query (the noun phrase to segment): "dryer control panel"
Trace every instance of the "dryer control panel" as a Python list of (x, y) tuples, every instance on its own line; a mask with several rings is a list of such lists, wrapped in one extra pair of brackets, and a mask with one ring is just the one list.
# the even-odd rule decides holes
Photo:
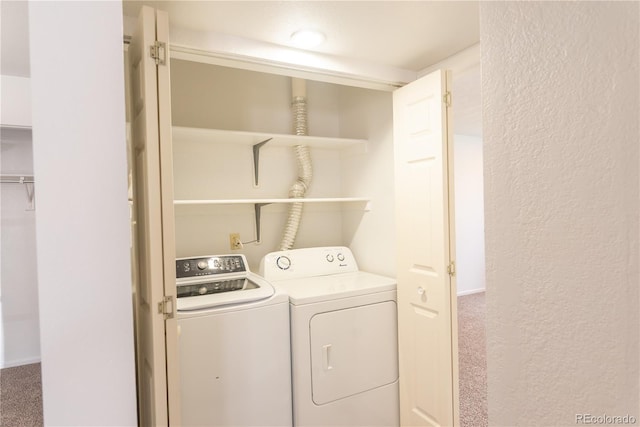
[(351, 250), (347, 247), (318, 247), (316, 248), (310, 248), (296, 249), (269, 253), (261, 260), (260, 267), (260, 273), (266, 280), (275, 280), (290, 279), (320, 276), (358, 271), (357, 264)]
[(214, 256), (191, 258), (182, 258), (176, 260), (176, 278), (182, 278), (214, 275), (219, 274), (239, 273), (248, 271), (246, 259), (243, 255), (218, 255)]

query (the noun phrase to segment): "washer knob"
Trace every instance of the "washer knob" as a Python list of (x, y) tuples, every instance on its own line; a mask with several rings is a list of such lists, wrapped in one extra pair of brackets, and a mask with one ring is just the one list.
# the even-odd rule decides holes
[(198, 293), (201, 295), (203, 295), (207, 293), (207, 287), (205, 286), (203, 286), (198, 289)]
[(286, 256), (281, 256), (277, 258), (276, 263), (276, 264), (280, 269), (285, 270), (289, 269), (291, 265), (291, 263), (290, 259)]
[(197, 266), (199, 270), (203, 270), (207, 268), (208, 263), (206, 261), (202, 260), (197, 263)]
[(345, 256), (341, 253), (338, 253), (337, 255), (337, 259), (342, 262), (343, 261), (345, 260)]
[(327, 253), (326, 258), (328, 262), (333, 262), (334, 260), (334, 256), (332, 254), (328, 254)]

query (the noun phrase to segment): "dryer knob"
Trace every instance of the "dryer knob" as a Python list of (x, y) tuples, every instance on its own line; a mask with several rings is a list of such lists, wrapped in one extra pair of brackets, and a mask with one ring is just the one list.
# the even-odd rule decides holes
[(276, 263), (276, 264), (280, 269), (285, 270), (289, 269), (291, 262), (289, 258), (285, 256), (281, 256), (277, 258)]
[(197, 266), (199, 270), (203, 270), (207, 268), (208, 264), (206, 261), (202, 260), (197, 263)]
[(207, 293), (207, 291), (208, 291), (206, 286), (203, 286), (199, 288), (198, 293), (201, 295), (203, 295)]

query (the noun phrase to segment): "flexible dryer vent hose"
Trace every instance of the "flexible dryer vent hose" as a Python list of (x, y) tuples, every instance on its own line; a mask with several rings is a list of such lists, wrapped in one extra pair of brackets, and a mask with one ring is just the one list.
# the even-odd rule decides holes
[[(298, 178), (291, 187), (289, 191), (289, 198), (304, 198), (306, 192), (311, 182), (312, 176), (312, 168), (309, 147), (297, 144), (294, 148), (298, 170)], [(292, 91), (293, 97), (292, 101), (293, 121), (295, 134), (303, 136), (308, 134), (307, 121), (306, 86), (304, 80), (292, 78)], [(292, 248), (296, 238), (302, 214), (303, 202), (294, 202), (291, 205), (279, 250), (288, 250)]]

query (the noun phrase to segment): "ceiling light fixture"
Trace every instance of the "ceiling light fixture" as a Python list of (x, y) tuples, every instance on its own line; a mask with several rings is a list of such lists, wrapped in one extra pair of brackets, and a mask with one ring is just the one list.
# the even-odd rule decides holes
[(310, 48), (315, 47), (321, 44), (325, 39), (325, 35), (317, 30), (300, 30), (293, 33), (290, 37), (293, 43), (298, 46), (304, 48)]

